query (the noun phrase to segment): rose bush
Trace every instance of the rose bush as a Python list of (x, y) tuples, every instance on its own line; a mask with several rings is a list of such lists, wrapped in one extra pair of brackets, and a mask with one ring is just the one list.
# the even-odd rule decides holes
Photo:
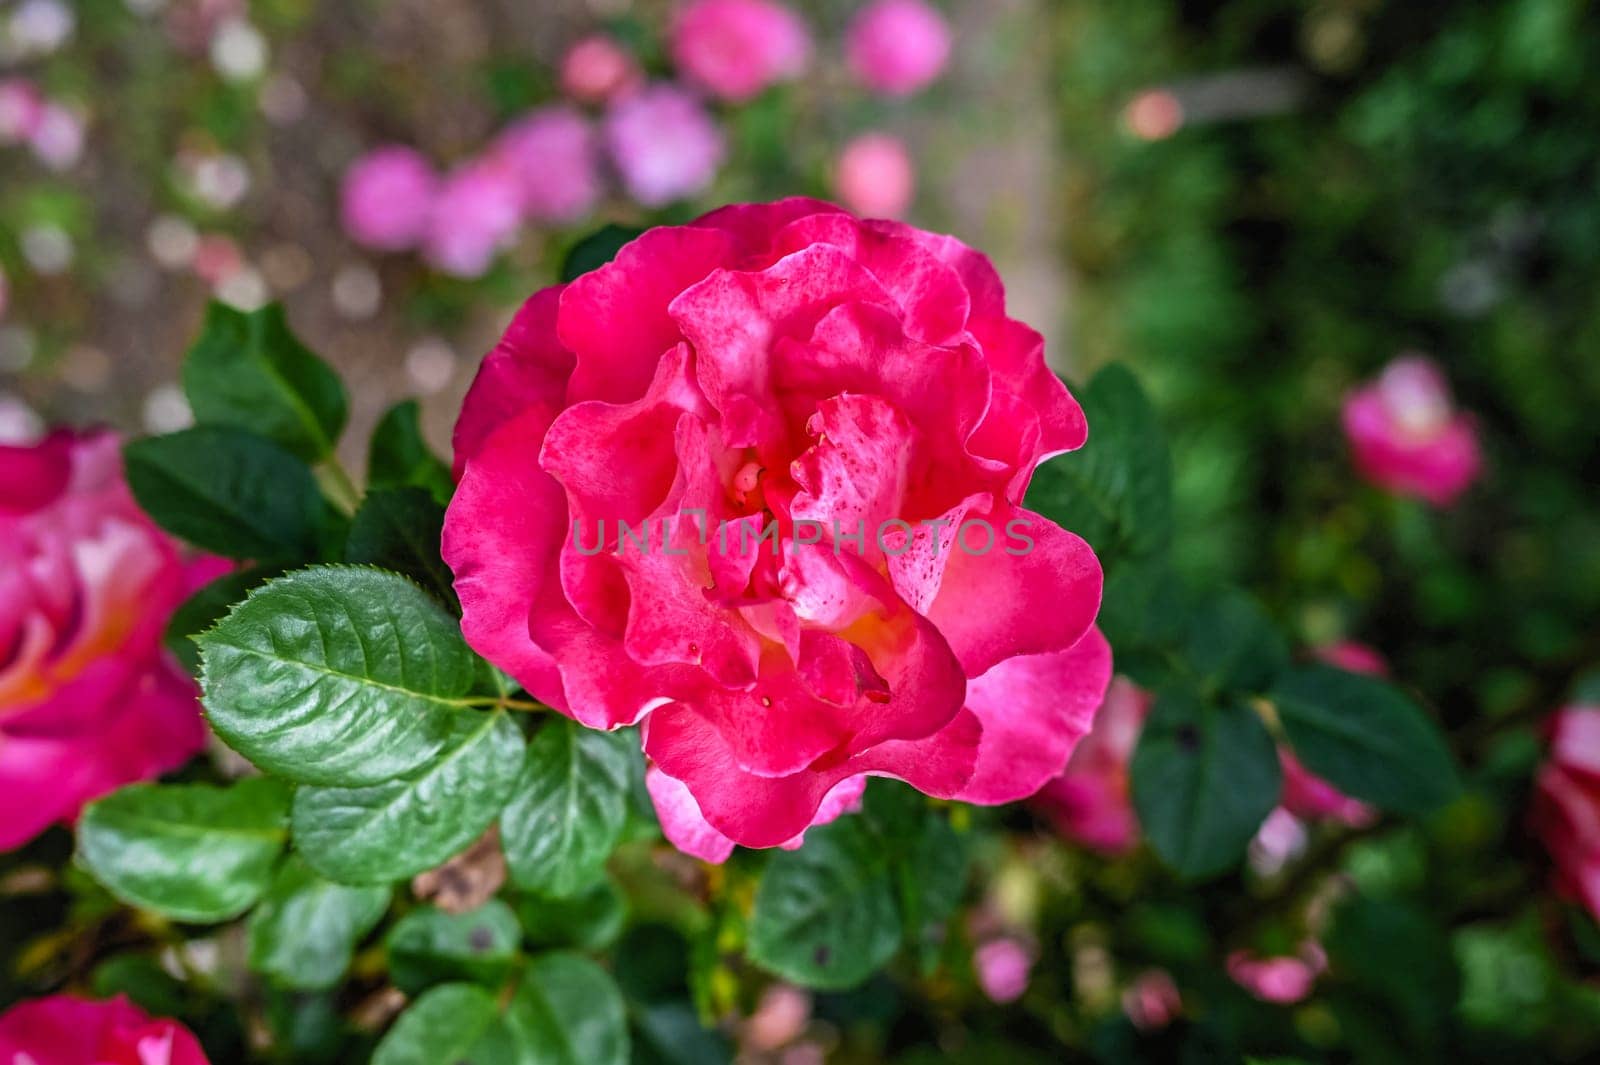
[[(993, 804), (1028, 797), (1061, 771), (1109, 683), (1110, 650), (1093, 626), (1101, 589), (1100, 565), (1085, 541), (1019, 505), (1037, 464), (1085, 442), (1086, 424), (1077, 402), (1044, 364), (1042, 337), (1006, 315), (1003, 286), (987, 259), (954, 240), (893, 223), (866, 222), (815, 200), (729, 207), (686, 226), (650, 230), (598, 271), (532, 296), (479, 372), (454, 433), (459, 486), (444, 524), (444, 557), (454, 572), (468, 642), (538, 697), (592, 729), (643, 723), (644, 748), (658, 772), (683, 785), (711, 827), (734, 842), (765, 848), (799, 836), (832, 790), (864, 774), (895, 776), (934, 796)], [(648, 529), (649, 543), (605, 539), (622, 522)], [(997, 541), (1002, 528), (1030, 541)], [(682, 803), (661, 808), (669, 824)]]
[(216, 573), (213, 560), (186, 566), (176, 544), (137, 508), (123, 479), (118, 441), (111, 434), (58, 432), (33, 446), (0, 447), (0, 849), (15, 848), (54, 822), (73, 819), (84, 804), (127, 783), (146, 779), (179, 766), (200, 749), (206, 736), (194, 684), (163, 649), (161, 639), (166, 619), (199, 578)]

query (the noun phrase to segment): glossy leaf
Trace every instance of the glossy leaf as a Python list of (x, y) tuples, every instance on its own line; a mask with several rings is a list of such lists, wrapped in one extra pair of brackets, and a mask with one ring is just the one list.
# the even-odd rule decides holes
[(523, 765), (525, 746), (522, 734), (505, 710), (489, 712), (460, 711), (454, 719), (454, 732), (441, 755), (430, 763), (399, 778), (360, 788), (300, 787), (294, 796), (292, 822), (296, 848), (313, 868), (334, 881), (352, 884), (382, 884), (405, 878), (438, 866), (464, 849), (486, 831), (511, 797)]
[(453, 607), (456, 603), (451, 572), (442, 560), (440, 548), (445, 508), (423, 489), (412, 487), (374, 489), (364, 499), (353, 518), (345, 550), (345, 561), (355, 564), (368, 564), (408, 576), (444, 604)]
[(271, 305), (248, 313), (214, 301), (208, 309), (202, 334), (187, 356), (182, 369), (183, 387), (199, 424), (236, 427), (273, 440), (307, 461), (317, 462), (330, 456), (347, 420), (348, 404), (343, 384), (333, 370), (293, 335), (281, 305)]
[(235, 918), (256, 903), (266, 891), (287, 839), (287, 788), (270, 778), (249, 778), (229, 786), (139, 784), (121, 790), (86, 807), (78, 827), (78, 859), (96, 879), (123, 901), (180, 920), (211, 923)]
[(590, 886), (599, 876), (603, 865), (619, 841), (627, 814), (631, 762), (641, 757), (627, 737), (583, 728), (568, 719), (552, 716), (530, 741), (525, 769), (514, 798), (501, 818), (502, 841), (514, 881), (522, 888), (551, 896), (570, 896)]
[(419, 405), (413, 400), (407, 400), (390, 408), (379, 422), (371, 439), (368, 462), (368, 490), (411, 487), (422, 489), (441, 504), (447, 503), (454, 491), (454, 482), (447, 464), (430, 450), (421, 431)]
[(1158, 854), (1184, 876), (1195, 878), (1216, 875), (1236, 863), (1279, 797), (1282, 775), (1274, 741), (1263, 723), (1249, 707), (1237, 701), (1208, 706), (1190, 693), (1172, 693), (1161, 696), (1150, 713), (1131, 763), (1132, 794), (1141, 827)]
[(213, 727), (226, 742), (261, 767), (305, 784), (357, 786), (385, 781), (423, 765), (439, 753), (452, 736), (477, 674), (477, 659), (465, 645), (456, 622), (416, 585), (397, 575), (360, 567), (317, 567), (270, 581), (201, 638), (204, 700)]
[(281, 987), (297, 990), (319, 990), (336, 986), (349, 966), (354, 948), (382, 919), (391, 900), (388, 887), (351, 887), (326, 881), (295, 857), (284, 863), (259, 906), (251, 913), (247, 926), (249, 966)]
[(424, 994), (403, 1013), (376, 1048), (371, 1065), (521, 1065), (528, 1060), (522, 1053), (493, 993), (474, 985), (452, 984), (437, 987)]
[(1427, 812), (1451, 800), (1460, 790), (1460, 781), (1443, 735), (1422, 710), (1396, 687), (1381, 680), (1320, 665), (1299, 668), (1282, 679), (1272, 694), (1282, 726), (1297, 757), (1310, 771), (1349, 795), (1401, 813)]

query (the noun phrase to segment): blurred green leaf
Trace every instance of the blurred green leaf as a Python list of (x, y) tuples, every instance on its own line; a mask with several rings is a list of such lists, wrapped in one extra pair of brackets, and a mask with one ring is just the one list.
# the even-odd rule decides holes
[(380, 922), (391, 900), (388, 887), (351, 887), (327, 882), (294, 856), (281, 866), (269, 889), (246, 923), (250, 968), (284, 989), (319, 990), (337, 986), (349, 966), (355, 946)]
[(164, 529), (196, 546), (230, 558), (287, 564), (315, 560), (337, 519), (324, 500), (308, 467), (293, 455), (262, 437), (231, 428), (197, 427), (166, 435), (131, 441), (124, 449), (128, 483), (141, 507)]
[(425, 490), (414, 487), (376, 488), (366, 496), (353, 517), (345, 548), (345, 561), (354, 564), (368, 564), (408, 576), (447, 606), (456, 606), (452, 573), (442, 560), (440, 550), (445, 508)]
[(228, 744), (261, 767), (302, 783), (348, 786), (378, 783), (417, 768), (436, 756), (456, 734), (457, 719), (477, 676), (477, 659), (462, 640), (457, 623), (417, 586), (401, 576), (359, 567), (317, 567), (270, 581), (199, 639), (203, 661), (202, 684), (211, 725)]
[(282, 306), (272, 305), (248, 313), (215, 301), (208, 308), (202, 333), (184, 361), (182, 374), (184, 390), (198, 422), (206, 426), (226, 426), (246, 430), (275, 441), (305, 461), (316, 462), (330, 457), (347, 420), (348, 404), (343, 384), (333, 370), (292, 335)]
[(449, 466), (430, 450), (422, 434), (420, 423), (420, 408), (415, 400), (407, 400), (390, 408), (378, 423), (371, 438), (368, 462), (368, 490), (412, 487), (425, 490), (441, 505), (448, 503), (455, 487)]
[(403, 1013), (380, 1043), (372, 1060), (373, 1065), (522, 1065), (529, 1060), (507, 1021), (503, 1018), (496, 998), (488, 991), (475, 985), (449, 984), (427, 991)]
[(271, 778), (247, 778), (230, 786), (141, 784), (127, 787), (86, 807), (78, 827), (78, 861), (122, 901), (180, 920), (196, 922), (221, 922), (237, 917), (260, 899), (271, 883), (272, 871), (287, 842), (287, 788)]
[(460, 712), (453, 718), (453, 732), (437, 759), (400, 777), (377, 784), (354, 788), (299, 787), (291, 809), (295, 846), (314, 869), (336, 881), (352, 884), (385, 884), (431, 869), (463, 850), (488, 829), (512, 795), (523, 765), (525, 745), (522, 733), (506, 711)]
[(436, 983), (467, 982), (496, 987), (506, 978), (518, 954), (522, 931), (514, 911), (500, 899), (491, 899), (482, 906), (466, 913), (451, 913), (425, 906), (406, 914), (386, 937), (391, 982), (408, 994), (415, 995)]
[(848, 988), (861, 983), (893, 955), (901, 942), (902, 929), (895, 880), (879, 836), (858, 816), (846, 816), (832, 823), (808, 829), (805, 844), (799, 850), (774, 852), (762, 877), (750, 920), (748, 949), (751, 960), (786, 979), (814, 988)]
[(571, 947), (586, 950), (600, 950), (610, 945), (622, 931), (628, 911), (627, 898), (612, 879), (604, 878), (579, 893), (568, 898), (524, 897), (517, 904), (527, 939), (537, 945)]
[(630, 1042), (622, 997), (610, 974), (588, 959), (569, 953), (551, 953), (532, 960), (507, 1008), (507, 1022), (519, 1041), (525, 1060), (545, 1065), (626, 1065), (630, 1057)]
[(1241, 859), (1248, 844), (1279, 798), (1282, 773), (1273, 739), (1251, 708), (1235, 701), (1210, 706), (1188, 693), (1170, 692), (1159, 696), (1146, 722), (1131, 763), (1133, 801), (1143, 830), (1160, 857), (1187, 878), (1204, 878), (1226, 871)]
[(1300, 667), (1282, 678), (1271, 694), (1295, 755), (1311, 771), (1346, 794), (1401, 813), (1423, 813), (1444, 804), (1460, 793), (1460, 781), (1442, 734), (1417, 705), (1388, 682), (1322, 665)]
[(550, 896), (571, 896), (593, 884), (620, 838), (626, 817), (631, 761), (641, 757), (637, 748), (624, 736), (587, 729), (563, 717), (550, 715), (530, 742), (525, 767), (513, 799), (501, 817), (502, 841), (514, 883), (523, 889)]

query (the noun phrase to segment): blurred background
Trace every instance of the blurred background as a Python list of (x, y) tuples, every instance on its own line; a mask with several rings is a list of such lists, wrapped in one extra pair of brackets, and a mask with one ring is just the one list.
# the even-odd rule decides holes
[[(815, 194), (954, 234), (994, 256), (1017, 315), (1047, 334), (1054, 366), (1075, 382), (1112, 360), (1132, 365), (1151, 392), (1175, 446), (1180, 570), (1242, 581), (1310, 646), (1352, 637), (1381, 648), (1397, 678), (1427, 696), (1484, 786), (1439, 824), (1376, 833), (1349, 856), (1341, 873), (1395, 903), (1360, 931), (1372, 986), (1293, 1014), (1223, 1013), (1223, 1024), (1324, 1048), (1330, 1038), (1362, 1061), (1453, 1053), (1460, 1059), (1583, 1060), (1598, 1044), (1600, 937), (1534, 898), (1544, 871), (1520, 831), (1544, 714), (1599, 685), (1580, 679), (1600, 654), (1600, 12), (1578, 0), (943, 0), (949, 57), (900, 84), (871, 84), (848, 60), (853, 0), (795, 4), (811, 37), (803, 70), (748, 94), (694, 83), (671, 52), (668, 3), (651, 0), (0, 0), (0, 433), (19, 437), (43, 420), (166, 432), (188, 423), (175, 373), (212, 297), (246, 308), (282, 300), (296, 331), (351, 382), (354, 445), (396, 399), (419, 396), (428, 435), (441, 450), (472, 372), (522, 299), (613, 239), (595, 231), (685, 219), (726, 201)], [(1026, 1021), (970, 1014), (960, 995), (907, 1006), (878, 984), (830, 1008), (846, 1061), (943, 1044), (951, 1025), (1007, 1062), (1021, 1043), (1082, 1042), (1117, 1007), (1113, 960), (1147, 958), (1181, 974), (1185, 952), (1250, 901), (1247, 890), (1151, 885), (1148, 867), (1042, 852), (1025, 838), (995, 859), (994, 905), (1027, 908), (1043, 949)], [(1486, 476), (1447, 514), (1358, 485), (1338, 423), (1342, 396), (1407, 351), (1436, 359), (1482, 436)]]

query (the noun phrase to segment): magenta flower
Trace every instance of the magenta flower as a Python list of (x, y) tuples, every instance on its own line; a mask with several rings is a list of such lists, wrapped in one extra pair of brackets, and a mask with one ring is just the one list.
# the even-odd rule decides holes
[(841, 202), (865, 217), (898, 218), (905, 214), (915, 196), (916, 178), (914, 166), (906, 146), (899, 138), (883, 133), (867, 133), (852, 140), (840, 155), (835, 174), (835, 187)]
[[(689, 225), (648, 230), (603, 268), (532, 296), (478, 373), (454, 434), (460, 483), (447, 515), (443, 547), (464, 607), (463, 631), (471, 645), (549, 705), (594, 729), (642, 722), (644, 747), (658, 774), (681, 783), (710, 827), (741, 846), (778, 847), (804, 832), (839, 786), (864, 774), (897, 777), (934, 796), (986, 804), (1021, 800), (1060, 773), (1102, 699), (1110, 676), (1110, 649), (1093, 625), (1102, 582), (1098, 562), (1083, 540), (1019, 505), (1035, 465), (1085, 441), (1080, 407), (1044, 362), (1041, 336), (1006, 314), (1003, 285), (987, 259), (954, 240), (895, 223), (864, 222), (826, 203), (790, 200), (725, 208)], [(620, 521), (640, 533), (619, 547)]]
[(561, 67), (561, 82), (564, 93), (577, 101), (590, 104), (605, 104), (640, 83), (643, 75), (631, 54), (612, 38), (604, 34), (594, 34), (579, 40), (565, 54)]
[(1126, 678), (1112, 680), (1091, 732), (1079, 743), (1061, 775), (1047, 783), (1033, 801), (1062, 835), (1102, 853), (1113, 855), (1127, 852), (1139, 843), (1139, 826), (1131, 799), (1129, 765), (1153, 699)]
[(645, 207), (657, 207), (704, 192), (710, 187), (725, 154), (724, 135), (696, 98), (670, 85), (656, 84), (614, 103), (607, 117), (604, 134), (607, 147), (630, 196)]
[(431, 265), (445, 273), (464, 278), (476, 278), (485, 274), (498, 254), (512, 241), (522, 222), (525, 190), (517, 174), (500, 160), (489, 156), (460, 166), (445, 179), (435, 199), (424, 239), (424, 254)]
[(791, 9), (772, 0), (693, 0), (676, 16), (670, 37), (674, 61), (686, 80), (714, 96), (734, 103), (749, 100), (774, 83), (794, 79), (804, 72), (810, 58), (811, 41), (804, 23)]
[[(685, 784), (652, 767), (646, 773), (646, 784), (665, 838), (682, 852), (714, 864), (725, 863), (735, 847), (735, 842), (720, 832), (706, 820), (692, 794)], [(859, 811), (867, 780), (866, 775), (841, 780), (823, 799), (811, 822), (812, 826), (830, 823), (846, 813)], [(792, 851), (804, 844), (804, 831), (778, 845)]]
[(1530, 821), (1534, 834), (1541, 839), (1553, 862), (1555, 888), (1560, 895), (1582, 904), (1595, 919), (1600, 921), (1600, 706), (1575, 705), (1563, 709), (1552, 719), (1548, 757), (1536, 777)]
[(209, 1065), (206, 1056), (192, 1033), (175, 1021), (151, 1018), (124, 997), (101, 1001), (61, 995), (22, 1002), (0, 1016), (0, 1062), (18, 1065)]
[(573, 108), (558, 105), (533, 110), (509, 126), (497, 138), (491, 153), (499, 163), (511, 172), (522, 192), (522, 209), (528, 219), (546, 223), (571, 223), (591, 213), (601, 194), (600, 159), (596, 134), (589, 121)]
[(216, 573), (215, 563), (206, 563), (207, 574), (188, 573), (176, 546), (136, 506), (123, 480), (118, 442), (109, 434), (74, 435), (63, 431), (34, 446), (0, 446), (0, 740), (0, 850), (16, 848), (54, 822), (74, 820), (83, 805), (123, 785), (153, 777), (180, 766), (202, 748), (206, 734), (193, 682), (162, 649), (162, 632), (171, 613), (199, 577)]
[(1405, 356), (1390, 362), (1376, 382), (1348, 394), (1343, 405), (1343, 425), (1360, 472), (1376, 485), (1398, 494), (1417, 496), (1437, 506), (1448, 506), (1479, 476), (1482, 464), (1476, 429), (1470, 416), (1455, 411), (1448, 384), (1436, 364), (1421, 356)]
[(1230, 977), (1254, 997), (1265, 1002), (1284, 1005), (1302, 1001), (1309, 995), (1317, 979), (1327, 969), (1327, 958), (1321, 947), (1313, 941), (1305, 941), (1295, 955), (1266, 957), (1244, 950), (1232, 952), (1226, 960), (1226, 968)]
[(891, 96), (908, 96), (921, 90), (938, 78), (946, 66), (951, 50), (951, 34), (944, 17), (924, 0), (874, 0), (852, 20), (847, 33), (847, 54), (852, 69), (860, 81), (874, 91)]
[(346, 171), (341, 190), (341, 217), (344, 230), (351, 239), (365, 247), (383, 251), (398, 251), (415, 247), (423, 238), (438, 190), (438, 180), (430, 163), (416, 151), (402, 146), (388, 146), (374, 150), (358, 160)]

